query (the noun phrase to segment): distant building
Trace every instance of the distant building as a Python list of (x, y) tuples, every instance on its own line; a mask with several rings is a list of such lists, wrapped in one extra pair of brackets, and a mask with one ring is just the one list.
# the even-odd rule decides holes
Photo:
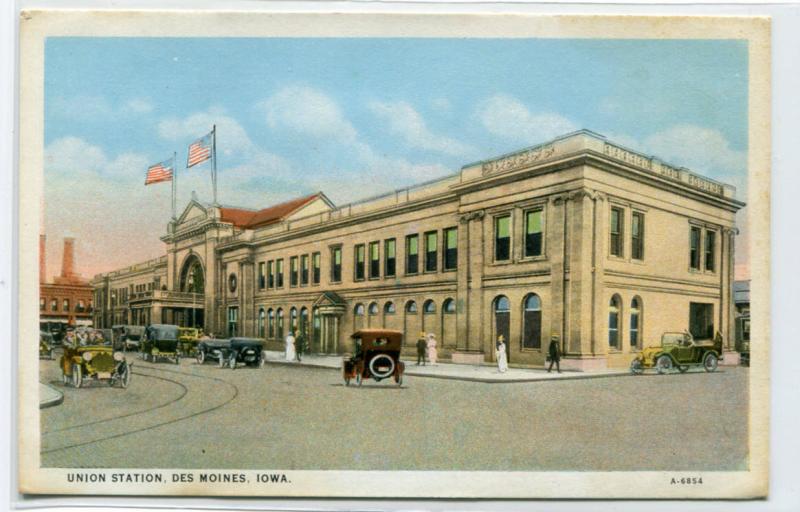
[(750, 298), (749, 294), (750, 290), (750, 280), (739, 280), (734, 282), (733, 288), (734, 290), (734, 302), (737, 316), (742, 316), (749, 315), (750, 311)]
[(52, 282), (47, 282), (46, 247), (46, 236), (40, 234), (40, 322), (55, 322), (70, 325), (92, 325), (93, 299), (92, 288), (88, 281), (80, 276), (76, 271), (74, 246), (75, 242), (74, 238), (68, 237), (64, 239), (61, 274), (54, 277)]
[(733, 350), (734, 310), (732, 286), (736, 212), (745, 204), (735, 199), (735, 188), (616, 144), (592, 132), (580, 131), (521, 151), (467, 165), (451, 176), (336, 208), (321, 192), (256, 211), (191, 201), (162, 237), (167, 254), (157, 259), (94, 277), (97, 324), (162, 322), (201, 326), (219, 336), (259, 336), (277, 350), (288, 331), (305, 333), (314, 352), (340, 353), (352, 350), (351, 332), (366, 326), (402, 330), (410, 352), (420, 332), (436, 334), (441, 358), (461, 362), (493, 361), (497, 336), (506, 337), (511, 364), (544, 365), (550, 335), (558, 335), (565, 356), (562, 365), (585, 370), (625, 366), (643, 347), (659, 343), (662, 332), (688, 330), (699, 340), (723, 334), (726, 350)]

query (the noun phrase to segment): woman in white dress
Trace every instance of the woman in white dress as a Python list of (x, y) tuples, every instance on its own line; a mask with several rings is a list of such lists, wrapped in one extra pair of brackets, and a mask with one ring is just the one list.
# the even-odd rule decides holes
[(427, 336), (427, 358), (431, 365), (436, 365), (437, 363), (438, 352), (436, 346), (437, 348), (437, 342), (433, 333), (429, 333)]
[(289, 332), (285, 339), (285, 357), (286, 361), (293, 361), (296, 359), (295, 344), (295, 339), (292, 332)]
[(500, 335), (497, 342), (496, 349), (496, 357), (498, 366), (498, 370), (500, 373), (504, 373), (508, 370), (506, 347), (504, 336)]

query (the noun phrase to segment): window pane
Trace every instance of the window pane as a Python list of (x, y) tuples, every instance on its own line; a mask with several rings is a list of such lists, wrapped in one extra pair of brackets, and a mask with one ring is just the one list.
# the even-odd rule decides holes
[(406, 250), (407, 254), (406, 259), (406, 273), (410, 274), (414, 274), (418, 272), (418, 265), (419, 261), (418, 256), (418, 235), (411, 235), (406, 238)]
[(450, 228), (445, 230), (444, 234), (445, 238), (445, 244), (444, 267), (445, 270), (453, 270), (457, 268), (457, 228)]
[(631, 238), (631, 257), (634, 259), (643, 259), (644, 241), (644, 214), (636, 212), (632, 215)]
[(699, 270), (700, 266), (699, 245), (700, 247), (700, 228), (692, 227), (690, 231), (690, 264), (691, 268)]
[(437, 270), (437, 251), (438, 237), (437, 233), (433, 232), (431, 233), (426, 233), (426, 245), (425, 270), (429, 272)]
[(705, 236), (705, 270), (710, 271), (714, 271), (715, 265), (714, 266), (715, 246), (715, 233), (712, 231), (706, 231)]
[(396, 273), (396, 243), (394, 239), (390, 239), (385, 241), (385, 246), (384, 250), (385, 254), (385, 267), (384, 272), (385, 276), (394, 276)]
[(496, 218), (495, 223), (495, 260), (502, 261), (510, 259), (510, 216), (505, 216)]
[(540, 256), (542, 253), (542, 227), (541, 223), (542, 215), (542, 210), (534, 210), (526, 213), (525, 240), (525, 256)]
[(380, 265), (379, 252), (379, 246), (378, 242), (370, 242), (370, 277), (375, 278), (379, 277), (380, 273), (379, 267)]

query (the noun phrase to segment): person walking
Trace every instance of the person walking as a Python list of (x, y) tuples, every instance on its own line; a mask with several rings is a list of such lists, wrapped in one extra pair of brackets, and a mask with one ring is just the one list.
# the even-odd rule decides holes
[(427, 340), (424, 332), (421, 332), (416, 344), (417, 352), (417, 365), (426, 365)]
[(504, 335), (499, 335), (496, 346), (496, 356), (498, 367), (498, 371), (501, 373), (505, 373), (508, 368), (506, 347)]
[(301, 332), (296, 338), (295, 344), (296, 360), (300, 363), (302, 355), (305, 351), (305, 335)]
[(437, 341), (433, 333), (429, 333), (427, 336), (427, 358), (431, 365), (436, 365), (438, 356)]
[(559, 336), (554, 334), (553, 333), (548, 349), (548, 358), (550, 363), (547, 372), (550, 373), (554, 364), (556, 365), (557, 371), (559, 373), (561, 373), (560, 368), (560, 359)]
[(293, 361), (296, 359), (295, 346), (295, 338), (292, 332), (289, 332), (285, 339), (285, 357), (286, 361)]

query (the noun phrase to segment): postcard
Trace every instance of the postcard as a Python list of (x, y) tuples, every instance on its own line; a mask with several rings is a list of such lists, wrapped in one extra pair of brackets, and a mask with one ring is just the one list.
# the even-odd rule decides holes
[(19, 277), (19, 491), (26, 494), (482, 498), (758, 498), (768, 490), (769, 368), (770, 19), (753, 17), (693, 17), (57, 11), (24, 11), (20, 20)]

